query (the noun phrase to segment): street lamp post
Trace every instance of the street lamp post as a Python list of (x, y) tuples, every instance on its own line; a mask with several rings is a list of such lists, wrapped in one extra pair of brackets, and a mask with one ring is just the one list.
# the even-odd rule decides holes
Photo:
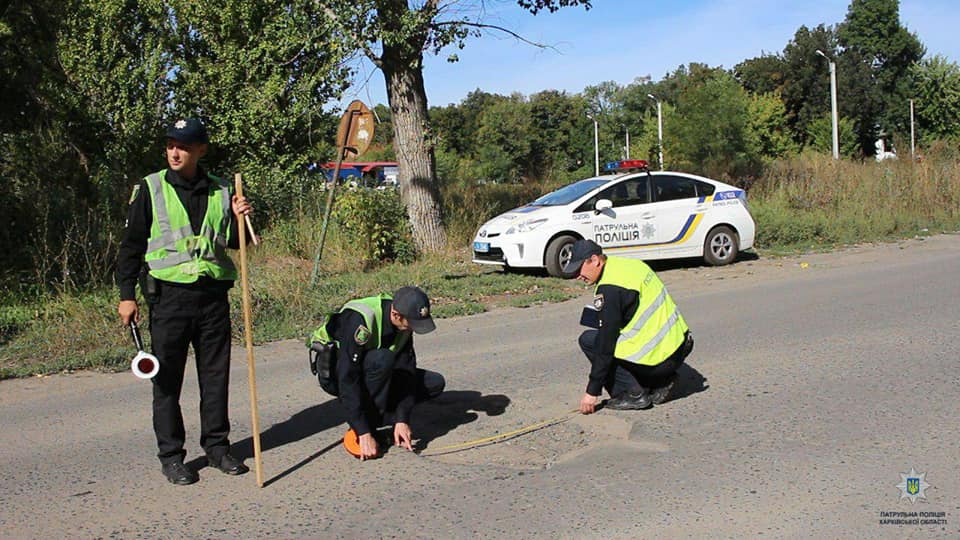
[(595, 160), (595, 176), (599, 176), (599, 158), (598, 135), (598, 122), (595, 117), (588, 113), (587, 117), (594, 122), (594, 138)]
[(625, 126), (625, 159), (629, 160), (630, 158), (630, 147), (629, 128)]
[(837, 100), (836, 64), (819, 49), (815, 52), (824, 58), (828, 61), (830, 74), (831, 94), (832, 133), (832, 146), (833, 158), (838, 161), (839, 157), (838, 115)]
[(914, 118), (914, 100), (910, 98), (909, 102), (910, 110), (910, 125), (911, 147), (911, 156), (912, 160), (915, 160), (915, 141)]
[(660, 165), (660, 170), (664, 171), (663, 150), (663, 139), (662, 116), (662, 105), (659, 99), (652, 94), (648, 94), (648, 97), (656, 102), (657, 107), (658, 129), (658, 154)]

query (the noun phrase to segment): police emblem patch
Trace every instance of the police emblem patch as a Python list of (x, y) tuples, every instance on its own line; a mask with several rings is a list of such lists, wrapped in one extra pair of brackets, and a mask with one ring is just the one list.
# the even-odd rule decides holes
[(176, 122), (174, 126), (177, 129), (183, 129), (187, 126), (187, 122), (185, 120), (181, 119)]
[(368, 343), (370, 336), (370, 330), (364, 325), (360, 325), (357, 329), (355, 333), (354, 338), (355, 342), (359, 345), (365, 345)]
[(140, 184), (138, 182), (133, 188), (128, 204), (132, 204), (136, 198), (139, 192), (140, 188)]
[(419, 313), (421, 317), (421, 318), (425, 318), (429, 316), (429, 308), (426, 306), (424, 306), (420, 308)]
[(599, 294), (595, 296), (593, 300), (593, 304), (596, 310), (602, 310), (604, 305), (604, 296), (603, 294)]
[(913, 467), (909, 473), (900, 473), (901, 483), (895, 486), (901, 491), (900, 499), (908, 498), (912, 503), (916, 503), (918, 498), (927, 499), (925, 492), (926, 489), (932, 486), (924, 480), (927, 473), (917, 473)]

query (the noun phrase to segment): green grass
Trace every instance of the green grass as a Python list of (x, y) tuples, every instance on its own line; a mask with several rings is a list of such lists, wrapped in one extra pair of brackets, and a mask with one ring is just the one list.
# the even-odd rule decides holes
[(800, 158), (775, 164), (765, 177), (755, 183), (749, 194), (750, 208), (757, 225), (756, 246), (768, 253), (787, 253), (871, 241), (880, 241), (960, 230), (960, 163), (956, 159), (933, 155), (920, 164), (906, 161), (865, 162), (833, 161), (828, 156), (805, 155)]

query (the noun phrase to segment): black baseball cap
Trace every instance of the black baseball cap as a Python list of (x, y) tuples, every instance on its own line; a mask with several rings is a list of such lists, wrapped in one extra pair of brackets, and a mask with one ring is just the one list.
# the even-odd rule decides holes
[(578, 273), (583, 263), (592, 256), (602, 254), (602, 249), (598, 244), (591, 240), (587, 239), (582, 239), (575, 242), (572, 247), (572, 253), (571, 258), (564, 266), (562, 270), (565, 274)]
[(433, 331), (436, 327), (430, 312), (430, 303), (429, 298), (424, 291), (417, 287), (409, 286), (405, 286), (396, 291), (393, 297), (393, 307), (402, 316), (407, 319), (413, 331), (418, 334), (425, 334)]
[(198, 143), (208, 143), (208, 136), (206, 128), (202, 122), (196, 118), (177, 119), (168, 127), (165, 134), (166, 138), (174, 139), (180, 142), (189, 144)]

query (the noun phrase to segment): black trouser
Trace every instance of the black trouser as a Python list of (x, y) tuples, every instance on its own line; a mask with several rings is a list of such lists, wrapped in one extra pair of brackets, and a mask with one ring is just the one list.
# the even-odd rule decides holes
[[(374, 349), (365, 354), (363, 360), (364, 385), (371, 399), (373, 407), (367, 411), (368, 418), (371, 422), (371, 430), (383, 424), (396, 409), (399, 401), (404, 397), (392, 390), (391, 383), (394, 377), (394, 368), (396, 361), (396, 354), (388, 349)], [(442, 375), (436, 372), (417, 368), (415, 378), (415, 402), (419, 403), (438, 396), (444, 391), (445, 381)]]
[(195, 353), (200, 393), (201, 445), (208, 456), (220, 457), (229, 451), (228, 386), (229, 380), (231, 329), (227, 290), (221, 286), (210, 289), (162, 286), (157, 301), (150, 306), (150, 326), (153, 353), (159, 358), (160, 370), (153, 380), (153, 425), (159, 449), (158, 456), (162, 464), (184, 459), (185, 430), (179, 401), (185, 370), (188, 346), (192, 344)]
[[(685, 341), (673, 354), (659, 364), (652, 366), (638, 364), (615, 358), (607, 377), (604, 386), (610, 396), (615, 397), (627, 391), (635, 394), (643, 390), (647, 390), (665, 385), (671, 376), (676, 373), (686, 357), (692, 349), (692, 336), (687, 332)], [(599, 357), (595, 344), (596, 338), (598, 334), (598, 330), (585, 330), (579, 338), (580, 347), (592, 365)]]

